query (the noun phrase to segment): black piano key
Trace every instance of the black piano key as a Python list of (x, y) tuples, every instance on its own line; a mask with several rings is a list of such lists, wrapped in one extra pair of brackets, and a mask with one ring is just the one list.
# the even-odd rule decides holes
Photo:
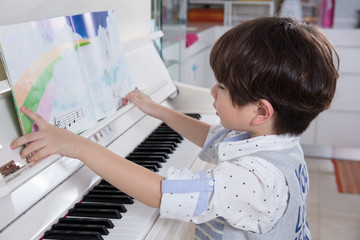
[(156, 152), (161, 151), (167, 153), (173, 153), (173, 150), (169, 147), (154, 147), (147, 146), (143, 147), (136, 147), (134, 151), (150, 152), (152, 151)]
[(163, 157), (159, 156), (136, 156), (132, 155), (134, 156), (128, 156), (125, 158), (131, 161), (151, 161), (164, 162), (168, 161)]
[(55, 230), (54, 230), (47, 230), (44, 235), (44, 239), (49, 239), (68, 240), (75, 240), (73, 239), (80, 240), (103, 240), (103, 238), (100, 233), (96, 232), (78, 231)]
[(51, 230), (58, 230), (77, 231), (82, 231), (93, 232), (97, 232), (101, 234), (102, 235), (108, 235), (109, 233), (109, 232), (106, 227), (105, 227), (101, 225), (92, 225), (74, 224), (66, 224), (61, 223), (57, 224), (54, 224), (51, 228)]
[(134, 202), (133, 200), (130, 196), (114, 195), (86, 195), (83, 197), (83, 201), (86, 202), (97, 202), (112, 203), (131, 204), (135, 203)]
[(166, 125), (165, 126), (161, 125), (152, 132), (160, 132), (162, 131), (171, 133), (180, 135), (180, 134), (171, 128)]
[(128, 155), (129, 156), (160, 156), (166, 159), (170, 158), (168, 157), (170, 156), (166, 153), (160, 152), (133, 152)]
[(175, 147), (179, 146), (178, 145), (178, 143), (171, 140), (158, 141), (154, 141), (146, 139), (138, 146), (140, 146), (142, 144), (160, 144), (171, 145)]
[(121, 215), (119, 211), (114, 209), (94, 209), (70, 208), (68, 212), (68, 216), (90, 217), (108, 218), (113, 219), (121, 219), (122, 216)]
[(162, 128), (158, 129), (155, 129), (152, 133), (152, 134), (165, 135), (171, 134), (172, 135), (181, 136), (181, 135), (174, 131), (170, 129), (167, 129)]
[(147, 159), (141, 159), (137, 160), (132, 160), (132, 162), (133, 162), (140, 165), (153, 165), (157, 167), (158, 168), (162, 168), (162, 166), (160, 162), (156, 161), (150, 161)]
[(117, 195), (128, 196), (127, 194), (117, 189), (109, 189), (97, 190), (93, 189), (88, 192), (89, 195)]
[(160, 134), (152, 133), (152, 134), (148, 136), (145, 140), (149, 140), (153, 138), (159, 138), (164, 140), (162, 141), (177, 141), (179, 144), (181, 141), (181, 137), (177, 135), (171, 134)]
[(155, 165), (145, 164), (140, 165), (148, 169), (153, 171), (154, 172), (159, 172), (159, 168)]
[(113, 187), (117, 189), (117, 188), (113, 186), (113, 185), (106, 181), (107, 180), (102, 179), (98, 184), (97, 186), (106, 186)]
[(173, 141), (177, 143), (180, 143), (182, 140), (180, 138), (176, 137), (158, 136), (148, 136), (150, 137), (146, 138), (146, 140), (155, 141)]
[(81, 218), (75, 217), (77, 218), (67, 217), (61, 217), (58, 221), (58, 223), (78, 224), (91, 225), (101, 225), (107, 228), (114, 228), (114, 224), (113, 223), (110, 219), (94, 218)]
[(117, 188), (111, 185), (97, 185), (93, 187), (93, 190), (117, 190)]
[(123, 204), (115, 203), (107, 203), (89, 202), (82, 202), (80, 203), (76, 203), (74, 207), (74, 208), (78, 208), (95, 209), (113, 209), (117, 210), (122, 213), (125, 213), (127, 210)]
[[(163, 132), (161, 131), (172, 133), (176, 133), (175, 131), (167, 126), (160, 126), (154, 130), (153, 133), (156, 132)], [(151, 135), (152, 134), (148, 135), (151, 136)]]
[[(152, 141), (146, 140), (148, 141), (145, 141), (138, 146), (136, 147), (154, 147), (159, 148), (164, 147), (169, 148), (173, 150), (175, 150), (177, 146), (178, 146), (176, 142), (164, 142), (156, 141)], [(160, 149), (159, 152), (161, 152)]]
[(159, 128), (157, 128), (153, 131), (160, 130), (161, 131), (162, 130), (171, 131), (175, 133), (175, 131), (167, 125), (166, 124), (162, 124), (157, 127)]
[(202, 116), (198, 113), (183, 113), (186, 115), (192, 117), (196, 119), (200, 119), (201, 117)]
[(183, 137), (181, 135), (172, 133), (162, 134), (160, 132), (158, 133), (156, 132), (152, 134), (151, 133), (150, 138), (155, 137), (163, 138), (163, 137), (167, 138), (171, 138), (183, 140)]
[(99, 184), (106, 185), (113, 185), (111, 184), (105, 180), (103, 179), (102, 179)]

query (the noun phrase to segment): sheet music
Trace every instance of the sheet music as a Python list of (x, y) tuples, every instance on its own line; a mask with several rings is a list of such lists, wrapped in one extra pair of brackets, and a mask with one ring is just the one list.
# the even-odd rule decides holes
[(83, 117), (85, 116), (82, 108), (78, 108), (78, 109), (73, 110), (61, 116), (53, 118), (53, 125), (59, 127), (66, 129), (70, 127), (71, 127), (72, 124), (74, 124), (81, 119), (85, 118)]

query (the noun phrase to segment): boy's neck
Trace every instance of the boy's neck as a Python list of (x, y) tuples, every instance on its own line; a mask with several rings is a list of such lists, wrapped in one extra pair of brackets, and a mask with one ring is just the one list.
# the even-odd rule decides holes
[(267, 132), (261, 132), (253, 133), (255, 132), (250, 132), (251, 134), (251, 138), (258, 137), (258, 136), (271, 135), (276, 135), (276, 133), (271, 131)]
[(250, 130), (247, 132), (250, 132), (252, 138), (255, 137), (267, 135), (277, 135), (276, 131), (274, 130), (270, 121), (264, 124), (255, 126)]

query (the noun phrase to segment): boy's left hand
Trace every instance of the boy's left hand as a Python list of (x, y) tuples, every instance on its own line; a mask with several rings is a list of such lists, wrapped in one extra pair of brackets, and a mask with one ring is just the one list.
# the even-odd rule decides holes
[(20, 110), (26, 115), (33, 120), (38, 127), (38, 131), (23, 136), (13, 141), (10, 146), (11, 149), (15, 149), (25, 144), (29, 144), (24, 148), (20, 154), (21, 158), (25, 158), (31, 155), (32, 156), (27, 159), (31, 162), (35, 162), (53, 154), (59, 154), (63, 156), (67, 156), (72, 158), (76, 158), (76, 145), (85, 139), (67, 130), (60, 128), (54, 126), (50, 124), (39, 115), (25, 107), (21, 107)]

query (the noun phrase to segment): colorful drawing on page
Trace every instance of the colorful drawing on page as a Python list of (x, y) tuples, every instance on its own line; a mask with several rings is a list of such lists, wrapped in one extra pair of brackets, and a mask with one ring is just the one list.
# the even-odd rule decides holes
[[(92, 126), (100, 119), (108, 116), (121, 106), (121, 98), (127, 94), (132, 88), (132, 81), (129, 73), (116, 24), (114, 13), (111, 11), (87, 13), (71, 16), (58, 17), (49, 19), (5, 26), (0, 26), (0, 36), (1, 56), (12, 92), (17, 109), (23, 105), (38, 113), (50, 123), (55, 124), (54, 119), (58, 119), (58, 116), (66, 116), (81, 109), (82, 117), (77, 119), (69, 125), (58, 125), (77, 133), (84, 131)], [(21, 128), (24, 134), (35, 130), (33, 122), (28, 118), (18, 111)], [(112, 94), (120, 89), (119, 95)]]

